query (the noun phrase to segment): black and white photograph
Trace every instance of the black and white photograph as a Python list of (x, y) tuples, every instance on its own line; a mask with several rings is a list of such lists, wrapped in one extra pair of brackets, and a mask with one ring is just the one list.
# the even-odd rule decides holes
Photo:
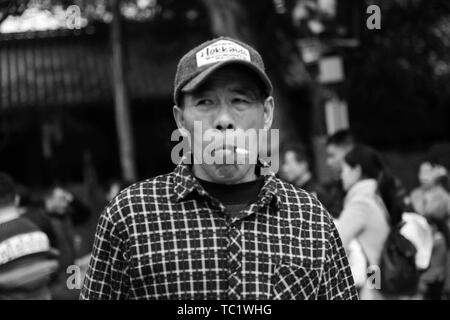
[(159, 310), (176, 319), (277, 318), (283, 308), (274, 300), (450, 300), (450, 2), (446, 0), (15, 0), (0, 0), (0, 300), (178, 300)]

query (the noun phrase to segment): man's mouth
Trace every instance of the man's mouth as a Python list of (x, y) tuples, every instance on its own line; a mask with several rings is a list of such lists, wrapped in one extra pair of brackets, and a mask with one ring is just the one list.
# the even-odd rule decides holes
[(232, 152), (235, 152), (236, 147), (233, 145), (223, 145), (222, 148), (218, 148), (224, 150), (228, 150)]
[(237, 148), (236, 146), (235, 151), (238, 154), (246, 155), (250, 153), (249, 152), (247, 149), (241, 148)]
[(220, 152), (224, 154), (234, 153), (239, 154), (245, 155), (249, 153), (249, 151), (243, 148), (238, 148), (237, 146), (231, 145), (223, 145), (221, 149), (220, 147), (214, 150), (214, 153)]
[(219, 164), (235, 164), (241, 160), (237, 160), (242, 157), (247, 158), (249, 151), (243, 148), (238, 148), (237, 146), (231, 145), (222, 145), (224, 146), (218, 148), (214, 150), (212, 156), (217, 160), (221, 162)]

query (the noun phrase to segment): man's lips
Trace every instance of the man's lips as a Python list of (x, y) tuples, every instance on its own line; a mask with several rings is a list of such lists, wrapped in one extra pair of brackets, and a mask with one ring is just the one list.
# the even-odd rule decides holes
[(218, 149), (220, 150), (220, 149), (224, 150), (228, 150), (234, 152), (236, 148), (234, 145), (223, 145), (225, 146), (221, 146), (223, 147)]
[(236, 148), (235, 151), (236, 153), (241, 154), (245, 154), (245, 155), (249, 154), (249, 151), (246, 149), (240, 148)]
[(245, 155), (249, 153), (248, 150), (247, 150), (243, 148), (239, 148), (235, 146), (231, 145), (225, 145), (223, 146), (215, 149), (213, 155), (215, 155), (215, 153), (221, 152), (225, 154), (230, 153), (244, 154)]

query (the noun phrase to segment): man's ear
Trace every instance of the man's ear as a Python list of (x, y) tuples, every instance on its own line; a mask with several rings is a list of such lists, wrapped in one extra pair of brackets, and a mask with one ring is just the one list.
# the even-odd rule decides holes
[(274, 106), (274, 100), (272, 96), (270, 96), (264, 100), (264, 129), (267, 130), (271, 128), (273, 120)]
[(14, 200), (14, 204), (16, 207), (19, 206), (20, 202), (20, 197), (19, 195), (15, 195)]
[(174, 105), (173, 110), (173, 115), (178, 128), (179, 129), (181, 130), (184, 129), (184, 124), (183, 109), (179, 107), (176, 105)]
[(360, 179), (362, 176), (362, 167), (359, 165), (358, 164), (355, 168), (356, 171)]

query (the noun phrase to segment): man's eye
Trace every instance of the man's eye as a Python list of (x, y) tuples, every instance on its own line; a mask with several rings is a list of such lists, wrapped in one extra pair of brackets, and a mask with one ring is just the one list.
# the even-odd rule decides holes
[(213, 104), (212, 100), (208, 99), (201, 99), (196, 102), (196, 106), (208, 106)]
[(240, 103), (247, 104), (251, 102), (247, 99), (241, 98), (234, 98), (233, 101), (234, 103), (238, 103), (242, 104)]

